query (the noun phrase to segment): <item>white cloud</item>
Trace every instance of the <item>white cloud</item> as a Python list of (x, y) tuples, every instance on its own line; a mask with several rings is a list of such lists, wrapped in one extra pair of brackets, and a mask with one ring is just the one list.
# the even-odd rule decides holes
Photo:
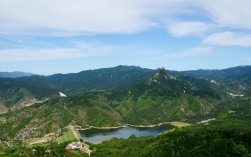
[(10, 49), (0, 50), (0, 62), (8, 62), (27, 61), (48, 60), (72, 59), (77, 58), (92, 57), (97, 56), (110, 55), (117, 52), (122, 50), (124, 48), (117, 46), (108, 46), (96, 44), (92, 44), (82, 43), (82, 45), (86, 45), (84, 47), (78, 46), (80, 47), (72, 48), (44, 48), (40, 49), (30, 48), (26, 48)]
[(241, 34), (230, 32), (224, 32), (222, 33), (218, 33), (212, 34), (207, 37), (203, 40), (203, 43), (208, 44), (216, 45), (229, 46), (237, 46), (250, 47), (251, 45), (251, 34)]
[[(200, 33), (206, 31), (212, 27), (211, 22), (218, 26), (246, 29), (251, 29), (251, 15), (251, 1), (245, 0), (232, 1), (226, 0), (205, 0), (201, 1), (195, 0), (70, 0), (0, 0), (0, 34), (15, 34), (55, 36), (77, 35), (88, 34), (118, 33), (122, 34), (139, 32), (154, 28), (165, 28), (168, 21), (169, 25), (169, 32), (173, 35), (178, 37), (187, 35)], [(200, 14), (195, 14), (197, 10)]]
[(219, 25), (235, 28), (240, 28), (251, 29), (251, 21), (248, 19), (251, 19), (251, 11), (250, 7), (251, 5), (251, 1), (245, 0), (241, 0), (235, 1), (237, 0), (205, 0), (203, 1), (198, 1), (198, 5), (199, 4), (201, 8), (204, 8), (211, 18), (213, 20)]
[(166, 2), (163, 0), (109, 0), (71, 0), (73, 1), (65, 0), (21, 0), (12, 0), (8, 1), (0, 1), (0, 34), (17, 34), (60, 35), (82, 34), (89, 33), (132, 33), (142, 31), (152, 27), (155, 27), (159, 25), (154, 19), (175, 9), (176, 3), (180, 3), (173, 0)]
[(174, 22), (169, 25), (168, 28), (169, 34), (170, 32), (173, 36), (180, 37), (193, 34), (198, 35), (201, 33), (210, 29), (213, 27), (213, 24), (210, 24), (202, 22), (195, 22), (191, 21), (193, 22)]

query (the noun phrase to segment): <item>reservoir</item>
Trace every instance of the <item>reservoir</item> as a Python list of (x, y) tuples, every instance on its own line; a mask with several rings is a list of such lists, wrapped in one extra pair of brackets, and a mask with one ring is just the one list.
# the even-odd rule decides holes
[(149, 136), (156, 136), (158, 135), (174, 128), (175, 127), (169, 124), (163, 124), (163, 125), (151, 127), (124, 127), (120, 128), (104, 129), (99, 129), (93, 128), (81, 131), (80, 132), (85, 142), (94, 143), (99, 143), (103, 141), (111, 139), (115, 137), (118, 138), (128, 138), (132, 135), (134, 134), (136, 137)]

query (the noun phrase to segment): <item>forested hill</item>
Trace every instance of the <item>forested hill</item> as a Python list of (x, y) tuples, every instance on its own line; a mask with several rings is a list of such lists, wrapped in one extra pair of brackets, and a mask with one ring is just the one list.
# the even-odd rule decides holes
[(72, 95), (74, 94), (95, 91), (113, 90), (111, 89), (119, 88), (138, 83), (146, 78), (154, 72), (153, 70), (147, 69), (142, 68), (134, 66), (116, 66), (118, 67), (83, 71), (78, 73), (66, 74), (57, 74), (49, 76), (41, 76), (35, 75), (30, 77), (14, 78), (16, 79), (8, 78), (0, 78), (0, 106), (3, 105), (8, 107), (24, 105), (34, 103), (34, 100), (44, 100), (53, 98), (59, 96), (59, 91), (67, 95)]
[(57, 89), (67, 94), (70, 94), (78, 92), (86, 92), (104, 90), (109, 90), (129, 85), (135, 84), (143, 80), (153, 73), (155, 71), (148, 69), (142, 68), (135, 66), (118, 66), (111, 68), (104, 68), (100, 69), (83, 71), (78, 73), (61, 74), (57, 74), (48, 76), (34, 76), (27, 78), (21, 78), (18, 80), (27, 81), (33, 84), (43, 84), (41, 85), (47, 84), (49, 87)]
[[(104, 127), (126, 125), (124, 124), (145, 125), (156, 124), (162, 122), (179, 121), (193, 123), (192, 128), (179, 129), (173, 132), (153, 138), (154, 137), (137, 138), (133, 136), (127, 140), (117, 139), (113, 139), (98, 145), (94, 145), (96, 152), (93, 152), (92, 156), (102, 157), (103, 156), (133, 156), (137, 157), (150, 156), (154, 157), (177, 156), (250, 156), (250, 115), (251, 94), (248, 83), (235, 80), (233, 85), (228, 83), (223, 83), (206, 79), (200, 79), (180, 74), (173, 74), (163, 68), (160, 68), (154, 71), (137, 67), (130, 67), (118, 66), (120, 67), (87, 71), (76, 74), (44, 76), (34, 76), (23, 78), (12, 79), (8, 78), (0, 78), (1, 92), (0, 111), (4, 108), (4, 112), (0, 113), (0, 135), (2, 141), (8, 141), (20, 145), (16, 147), (5, 146), (0, 148), (4, 151), (4, 155), (12, 156), (14, 152), (17, 156), (20, 154), (34, 154), (33, 150), (39, 150), (39, 155), (46, 154), (47, 149), (55, 153), (54, 156), (71, 156), (73, 155), (66, 155), (68, 152), (64, 150), (65, 144), (57, 145), (54, 140), (42, 147), (31, 146), (27, 147), (21, 147), (21, 142), (28, 141), (41, 138), (50, 135), (55, 139), (62, 134), (67, 126), (73, 126), (85, 128), (92, 126)], [(42, 98), (55, 95), (53, 98), (41, 103), (32, 104), (21, 109), (11, 110), (6, 109), (6, 102), (10, 103), (8, 107), (12, 108), (11, 103), (19, 102), (22, 100), (32, 100), (38, 97)], [(85, 82), (78, 87), (72, 83), (71, 89), (70, 94), (66, 93), (68, 97), (58, 97), (57, 94), (61, 91), (60, 88), (66, 86), (68, 81), (79, 82)], [(211, 124), (193, 125), (209, 119), (216, 120)], [(102, 78), (107, 85), (102, 86)], [(107, 84), (114, 81), (118, 84)], [(81, 88), (88, 87), (86, 91)], [(86, 76), (78, 76), (82, 73)], [(231, 88), (235, 86), (239, 88)], [(238, 91), (241, 87), (242, 91)]]
[(94, 92), (69, 96), (65, 98), (57, 98), (38, 104), (18, 110), (11, 111), (7, 113), (0, 115), (0, 119), (4, 119), (5, 123), (0, 125), (0, 134), (8, 137), (20, 139), (43, 136), (49, 133), (55, 133), (69, 125), (77, 125), (84, 128), (90, 126), (117, 126), (125, 124), (145, 125), (154, 124), (167, 121), (185, 121), (194, 122), (199, 121), (204, 118), (213, 117), (221, 111), (222, 103), (227, 95), (220, 92), (218, 85), (205, 80), (201, 80), (190, 77), (177, 77), (166, 72), (165, 69), (157, 69), (154, 74), (137, 84), (115, 90)]
[(233, 81), (243, 81), (248, 83), (251, 84), (251, 66), (236, 66), (238, 67), (234, 67), (220, 70), (205, 70), (199, 69), (201, 70), (186, 71), (174, 72), (179, 74), (191, 76), (196, 78), (211, 79), (221, 82), (225, 82), (225, 83)]
[[(28, 77), (14, 78), (0, 78), (0, 112), (2, 111), (1, 106), (9, 107), (16, 106), (27, 106), (37, 101), (42, 101), (57, 97), (59, 96), (59, 91), (67, 95), (67, 96), (81, 93), (112, 90), (129, 86), (134, 85), (146, 79), (154, 73), (154, 70), (142, 68), (135, 66), (117, 66), (117, 67), (83, 71), (78, 73), (62, 74), (58, 74), (47, 76), (40, 76), (36, 75)], [(251, 78), (251, 68), (249, 65), (221, 70), (203, 70), (179, 72), (173, 71), (167, 71), (170, 75), (177, 76), (181, 76), (188, 75), (185, 77), (191, 81), (202, 82), (206, 79), (209, 81), (216, 81), (221, 86), (222, 84), (230, 88), (232, 93), (236, 95), (241, 95), (250, 90)], [(185, 92), (190, 92), (182, 88), (175, 88), (175, 84), (179, 82), (169, 81), (169, 88)], [(195, 80), (191, 77), (198, 78)], [(224, 89), (222, 92), (227, 92)]]

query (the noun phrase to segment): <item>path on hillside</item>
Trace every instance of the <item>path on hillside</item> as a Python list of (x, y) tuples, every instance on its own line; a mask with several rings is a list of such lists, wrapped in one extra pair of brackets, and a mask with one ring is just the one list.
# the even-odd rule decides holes
[(88, 145), (84, 143), (82, 144), (85, 146), (80, 149), (81, 150), (89, 155), (89, 157), (91, 156), (91, 152), (93, 152), (89, 149), (89, 145)]
[(36, 144), (45, 143), (49, 141), (47, 138), (41, 138), (41, 139), (35, 142), (28, 143), (31, 145)]
[[(68, 128), (71, 129), (71, 130), (73, 133), (76, 139), (79, 140), (81, 139), (81, 137), (78, 131), (73, 125), (69, 125)], [(85, 144), (87, 143), (83, 143), (82, 142), (83, 146), (80, 150), (86, 153), (90, 156), (92, 151), (89, 149), (89, 145)]]
[(73, 125), (69, 125), (68, 128), (72, 130), (70, 131), (72, 131), (74, 135), (77, 140), (80, 140), (81, 137), (80, 137), (79, 133)]

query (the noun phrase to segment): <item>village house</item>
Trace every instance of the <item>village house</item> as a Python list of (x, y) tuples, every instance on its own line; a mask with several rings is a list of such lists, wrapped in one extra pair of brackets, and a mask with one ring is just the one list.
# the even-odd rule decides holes
[(65, 149), (68, 150), (75, 149), (79, 149), (83, 147), (81, 142), (72, 142), (68, 144)]

